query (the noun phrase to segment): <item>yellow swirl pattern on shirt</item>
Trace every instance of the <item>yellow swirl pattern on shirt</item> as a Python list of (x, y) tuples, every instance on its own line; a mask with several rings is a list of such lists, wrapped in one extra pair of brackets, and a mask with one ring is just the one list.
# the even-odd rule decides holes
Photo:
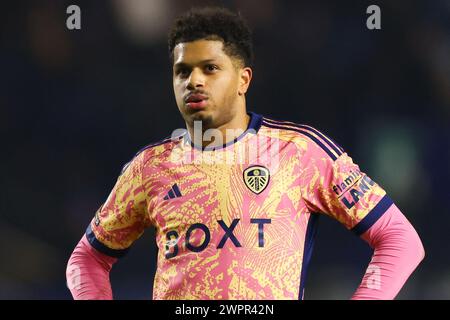
[[(360, 169), (345, 152), (334, 161), (313, 139), (300, 133), (286, 129), (274, 129), (262, 126), (257, 135), (249, 134), (235, 144), (216, 151), (199, 152), (181, 140), (171, 141), (147, 149), (135, 158), (120, 177), (99, 215), (100, 223), (91, 225), (97, 239), (110, 248), (121, 249), (129, 247), (142, 233), (146, 227), (153, 225), (156, 229), (156, 242), (159, 250), (153, 293), (154, 299), (298, 299), (307, 228), (313, 212), (324, 213), (338, 220), (348, 228), (352, 228), (368, 214), (385, 194), (384, 190), (375, 183), (365, 192), (360, 185), (365, 174), (355, 175)], [(253, 166), (263, 166), (270, 172), (268, 186), (259, 194), (253, 192), (245, 183), (243, 172)], [(166, 197), (175, 184), (181, 193), (181, 197)], [(353, 184), (340, 195), (336, 185), (340, 187), (351, 180)], [(263, 141), (264, 145), (257, 157), (252, 159), (251, 153)], [(203, 161), (184, 161), (199, 153)], [(234, 222), (235, 228), (227, 234), (221, 224), (229, 228)], [(275, 145), (277, 158), (267, 155)], [(223, 247), (218, 247), (224, 240)]]

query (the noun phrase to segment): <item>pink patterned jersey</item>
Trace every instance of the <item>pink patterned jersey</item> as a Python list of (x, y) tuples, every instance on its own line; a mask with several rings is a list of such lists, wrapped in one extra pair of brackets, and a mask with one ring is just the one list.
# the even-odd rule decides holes
[(329, 215), (359, 235), (369, 229), (393, 203), (383, 189), (368, 177), (336, 143), (314, 128), (289, 122), (268, 119), (251, 112), (251, 120), (248, 129), (233, 141), (218, 148), (196, 148), (186, 133), (144, 148), (124, 168), (107, 200), (98, 211), (87, 229), (87, 238), (93, 247), (110, 256), (121, 257), (146, 228), (152, 226), (156, 228), (156, 241), (159, 249), (153, 294), (153, 299), (298, 299), (303, 297), (306, 270), (311, 256), (317, 219), (320, 214)]

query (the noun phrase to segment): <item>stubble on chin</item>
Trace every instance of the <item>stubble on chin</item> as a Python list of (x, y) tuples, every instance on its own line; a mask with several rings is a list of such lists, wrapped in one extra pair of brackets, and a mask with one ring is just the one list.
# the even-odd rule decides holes
[(194, 122), (198, 121), (202, 122), (201, 123), (202, 130), (206, 130), (212, 128), (213, 123), (213, 119), (212, 115), (208, 114), (203, 114), (200, 112), (196, 113), (195, 113), (189, 116), (189, 118), (188, 122), (190, 126), (194, 126)]

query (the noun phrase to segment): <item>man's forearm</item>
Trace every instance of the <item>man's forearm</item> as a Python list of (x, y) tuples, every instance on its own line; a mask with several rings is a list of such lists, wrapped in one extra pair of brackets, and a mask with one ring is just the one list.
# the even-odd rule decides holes
[(394, 299), (403, 286), (406, 281), (424, 257), (424, 249), (421, 241), (417, 233), (414, 228), (396, 206), (392, 205), (376, 223), (366, 232), (361, 237), (370, 244), (374, 251), (371, 261), (364, 276), (361, 284), (351, 299), (380, 299), (387, 300)]
[(105, 255), (99, 252), (91, 246), (84, 235), (74, 250), (68, 262), (66, 273), (67, 284), (75, 300), (81, 299), (85, 300), (89, 299), (101, 300), (112, 299), (112, 291), (109, 277), (109, 273), (113, 264), (118, 260)]

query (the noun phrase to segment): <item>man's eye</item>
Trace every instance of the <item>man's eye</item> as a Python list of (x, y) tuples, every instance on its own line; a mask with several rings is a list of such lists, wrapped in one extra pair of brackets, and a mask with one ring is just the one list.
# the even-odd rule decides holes
[(181, 68), (177, 70), (176, 73), (176, 74), (181, 76), (185, 76), (189, 74), (189, 70), (185, 68)]
[(218, 69), (218, 67), (214, 65), (207, 65), (206, 67), (207, 71), (213, 72), (214, 71)]

